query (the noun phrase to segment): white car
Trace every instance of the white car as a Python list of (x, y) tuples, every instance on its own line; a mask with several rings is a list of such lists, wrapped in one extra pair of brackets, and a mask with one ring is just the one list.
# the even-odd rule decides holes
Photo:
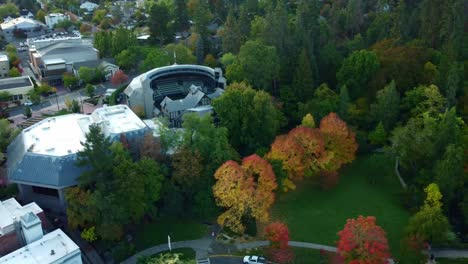
[(23, 104), (25, 106), (30, 106), (34, 104), (30, 101), (30, 100), (26, 100)]
[(243, 263), (246, 264), (259, 264), (257, 263), (263, 264), (267, 263), (267, 260), (265, 258), (257, 256), (245, 256), (243, 259)]

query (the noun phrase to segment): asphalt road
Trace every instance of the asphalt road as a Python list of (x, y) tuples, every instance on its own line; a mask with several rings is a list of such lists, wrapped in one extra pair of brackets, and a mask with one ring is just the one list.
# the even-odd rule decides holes
[(232, 257), (226, 256), (222, 256), (224, 257), (210, 257), (210, 264), (242, 264), (242, 257), (238, 256), (230, 256)]

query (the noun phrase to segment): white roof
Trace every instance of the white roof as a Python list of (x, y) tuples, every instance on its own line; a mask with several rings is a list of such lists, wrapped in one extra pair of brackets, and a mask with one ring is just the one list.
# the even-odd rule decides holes
[(88, 131), (91, 124), (99, 124), (104, 134), (108, 136), (119, 133), (124, 133), (140, 129), (147, 126), (125, 105), (118, 105), (114, 106), (110, 106), (97, 109), (90, 115), (76, 114), (72, 114), (48, 118), (22, 131), (25, 148), (30, 152), (44, 155), (59, 156), (63, 156), (76, 153), (84, 148), (80, 143), (85, 141), (85, 136)]
[(19, 17), (5, 22), (0, 25), (3, 31), (4, 30), (16, 27), (21, 28), (30, 28), (34, 27), (41, 26), (45, 27), (45, 24), (36, 20), (31, 19), (29, 18)]
[(143, 35), (138, 37), (137, 38), (137, 39), (142, 40), (148, 40), (150, 37), (150, 35)]
[(53, 58), (51, 59), (45, 59), (44, 62), (45, 65), (59, 64), (63, 64), (67, 62), (63, 59), (59, 58)]
[(88, 131), (88, 127), (93, 122), (90, 116), (79, 114), (69, 114), (71, 115), (66, 115), (48, 118), (24, 130), (23, 138), (26, 149), (31, 152), (39, 154), (58, 156), (62, 156), (78, 152), (83, 149), (83, 147), (80, 142), (85, 142), (85, 135)]
[(9, 61), (8, 56), (4, 54), (0, 54), (0, 61)]
[(117, 105), (110, 107), (105, 107), (97, 109), (91, 115), (95, 123), (101, 124), (101, 127), (105, 135), (118, 134), (141, 129), (146, 127), (145, 123), (129, 108), (125, 105)]
[(7, 227), (11, 225), (16, 221), (20, 221), (20, 217), (27, 214), (31, 212), (37, 215), (43, 211), (37, 204), (33, 202), (24, 206), (22, 206), (17, 202), (15, 198), (11, 198), (0, 203), (0, 235), (5, 235), (3, 232), (3, 228)]
[[(60, 228), (52, 232), (45, 235), (40, 239), (27, 245), (26, 246), (0, 258), (0, 264), (40, 264), (59, 263), (63, 263), (64, 258), (72, 255), (81, 254), (79, 248)], [(74, 263), (81, 263), (81, 258), (77, 261)]]
[(80, 8), (85, 9), (97, 8), (99, 5), (96, 4), (91, 2), (85, 1), (87, 2), (85, 2), (80, 5)]

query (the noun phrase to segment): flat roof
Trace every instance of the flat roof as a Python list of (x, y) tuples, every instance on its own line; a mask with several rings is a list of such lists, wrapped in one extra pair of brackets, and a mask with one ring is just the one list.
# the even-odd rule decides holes
[[(59, 260), (71, 255), (81, 255), (80, 249), (60, 228), (45, 235), (40, 239), (29, 244), (24, 247), (17, 250), (0, 258), (0, 264), (41, 264), (58, 263)], [(81, 259), (78, 263), (81, 263)]]
[(21, 77), (16, 77), (10, 78), (0, 79), (0, 90), (4, 90), (9, 89), (26, 87), (30, 86), (32, 87), (33, 85), (31, 81), (29, 76), (19, 76)]
[(86, 134), (89, 130), (89, 126), (93, 124), (99, 124), (103, 132), (107, 136), (128, 132), (141, 129), (146, 127), (145, 123), (129, 108), (125, 105), (116, 105), (96, 109), (91, 115), (75, 114), (71, 114), (47, 118), (22, 131), (23, 143), (28, 152), (45, 155), (56, 156), (63, 156), (73, 154), (84, 149), (80, 142), (85, 142), (86, 138)]
[(0, 54), (0, 61), (9, 61), (8, 56), (4, 54)]
[(97, 109), (91, 115), (95, 123), (101, 124), (101, 127), (105, 135), (124, 133), (127, 132), (141, 129), (146, 127), (145, 123), (134, 113), (131, 109), (124, 105), (117, 105), (110, 107), (105, 107)]
[(40, 154), (58, 156), (62, 156), (75, 153), (83, 149), (81, 142), (85, 142), (85, 136), (88, 131), (88, 127), (92, 123), (92, 119), (88, 115), (76, 114), (69, 114), (71, 115), (66, 115), (48, 118), (22, 131), (25, 147), (30, 152)]
[(37, 215), (43, 211), (35, 202), (22, 206), (17, 202), (15, 198), (11, 198), (2, 202), (0, 200), (0, 235), (5, 235), (3, 232), (3, 228), (12, 225), (16, 221), (20, 221), (20, 217), (25, 215), (29, 213), (33, 213)]
[(63, 59), (59, 58), (54, 58), (52, 59), (45, 59), (44, 62), (45, 65), (62, 64), (66, 63), (67, 62)]

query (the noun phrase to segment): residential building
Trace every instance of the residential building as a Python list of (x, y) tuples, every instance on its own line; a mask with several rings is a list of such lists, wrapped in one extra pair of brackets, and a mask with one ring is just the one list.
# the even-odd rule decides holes
[(133, 79), (124, 91), (127, 96), (128, 105), (136, 112), (140, 112), (149, 118), (161, 115), (168, 116), (173, 126), (180, 126), (180, 118), (187, 109), (210, 104), (211, 100), (221, 95), (226, 84), (226, 80), (223, 76), (220, 68), (213, 69), (205, 66), (193, 65), (175, 65), (156, 68), (140, 75)]
[(29, 99), (27, 93), (35, 88), (29, 76), (22, 76), (10, 78), (0, 79), (0, 92), (8, 92), (11, 96), (11, 101), (7, 102), (7, 106), (10, 107), (17, 105), (21, 105)]
[(106, 80), (108, 80), (119, 70), (119, 66), (115, 65), (115, 60), (111, 58), (107, 59), (93, 60), (87, 61), (77, 62), (73, 64), (73, 72), (75, 76), (79, 78), (79, 73), (78, 75), (79, 68), (84, 67), (93, 68), (97, 68), (101, 69), (104, 73)]
[(43, 211), (37, 204), (33, 202), (22, 207), (15, 198), (11, 198), (4, 201), (0, 201), (0, 256), (7, 254), (33, 241), (41, 238), (43, 228), (47, 227), (47, 221)]
[(66, 14), (56, 13), (52, 13), (45, 16), (45, 21), (47, 26), (51, 29), (53, 29), (55, 25), (62, 21), (70, 20), (70, 17)]
[(124, 134), (129, 142), (134, 144), (143, 138), (145, 133), (150, 129), (125, 105), (117, 105), (96, 109), (91, 115), (77, 114), (72, 114), (48, 118), (41, 121), (23, 130), (10, 145), (7, 150), (7, 173), (9, 181), (18, 184), (20, 198), (24, 201), (34, 201), (42, 207), (57, 211), (64, 211), (66, 207), (64, 196), (64, 190), (69, 187), (77, 185), (77, 178), (84, 172), (86, 168), (76, 166), (77, 153), (83, 149), (82, 141), (84, 143), (91, 124), (100, 126), (104, 134), (113, 141), (120, 140), (120, 135)]
[[(41, 238), (11, 253), (0, 258), (0, 264), (82, 264), (81, 253), (79, 248), (60, 228), (45, 235)], [(22, 217), (22, 224), (24, 219), (25, 224), (34, 223), (35, 220), (33, 215)]]
[(25, 9), (21, 9), (23, 10), (20, 10), (20, 16), (24, 18), (34, 19), (32, 18), (34, 18), (34, 14), (29, 10)]
[(51, 84), (61, 83), (65, 72), (73, 73), (73, 63), (98, 60), (99, 54), (98, 50), (94, 48), (91, 42), (84, 40), (80, 37), (65, 37), (63, 38), (59, 38), (36, 40), (30, 43), (29, 44), (29, 56), (33, 70), (41, 81)]
[(85, 2), (80, 5), (80, 9), (83, 9), (89, 12), (92, 12), (100, 6), (96, 4), (91, 2), (85, 1), (87, 2)]
[(9, 67), (9, 60), (8, 56), (4, 54), (0, 54), (0, 78), (4, 78), (8, 77), (8, 73), (10, 68)]
[(29, 18), (19, 17), (4, 22), (0, 24), (2, 31), (5, 36), (12, 36), (14, 35), (16, 30), (20, 30), (26, 34), (28, 36), (30, 36), (34, 34), (34, 32), (39, 32), (47, 27), (46, 26), (46, 25), (41, 22)]

